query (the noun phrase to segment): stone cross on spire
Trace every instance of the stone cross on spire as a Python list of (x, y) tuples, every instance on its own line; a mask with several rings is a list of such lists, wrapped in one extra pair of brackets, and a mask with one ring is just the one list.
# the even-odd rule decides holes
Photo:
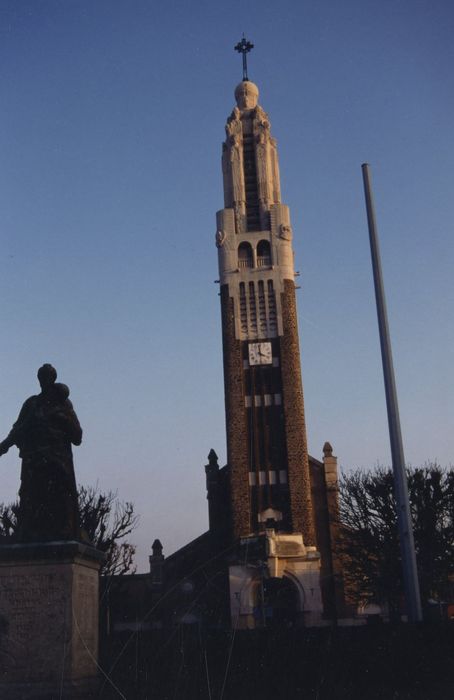
[(250, 50), (254, 48), (254, 46), (252, 43), (245, 39), (244, 32), (243, 34), (242, 40), (233, 48), (237, 51), (242, 54), (243, 64), (243, 81), (248, 81), (247, 68), (247, 54)]

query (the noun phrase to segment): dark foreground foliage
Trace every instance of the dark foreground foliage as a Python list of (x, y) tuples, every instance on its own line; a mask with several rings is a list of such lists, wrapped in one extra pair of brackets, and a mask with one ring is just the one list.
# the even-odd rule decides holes
[(124, 634), (105, 640), (101, 664), (109, 680), (104, 676), (98, 696), (104, 700), (123, 697), (129, 700), (248, 700), (252, 698), (288, 700), (445, 700), (452, 696), (454, 685), (454, 625), (446, 624), (420, 627), (383, 625), (354, 628), (295, 630), (217, 631), (204, 633), (194, 626), (179, 626), (172, 632), (159, 631)]

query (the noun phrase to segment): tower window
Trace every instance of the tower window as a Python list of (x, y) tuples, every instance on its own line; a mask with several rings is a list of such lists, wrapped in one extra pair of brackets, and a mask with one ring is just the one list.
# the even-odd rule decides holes
[(271, 265), (271, 256), (270, 243), (266, 240), (260, 240), (257, 246), (257, 267), (267, 267)]
[(252, 134), (247, 134), (243, 133), (243, 152), (246, 205), (247, 231), (256, 231), (260, 230), (260, 222), (257, 177), (255, 154), (254, 139)]
[(255, 292), (254, 283), (250, 281), (249, 286), (249, 310), (250, 314), (249, 318), (250, 322), (250, 332), (256, 336), (257, 332), (257, 310)]
[(250, 244), (246, 242), (244, 242), (239, 245), (238, 252), (238, 266), (241, 270), (241, 268), (249, 268), (253, 267), (253, 257), (252, 248)]
[(265, 294), (264, 285), (264, 281), (258, 281), (258, 291), (259, 313), (259, 323), (260, 331), (263, 336), (266, 336), (267, 332), (267, 326)]
[(245, 285), (243, 281), (240, 285), (240, 317), (241, 331), (243, 334), (247, 334), (248, 327), (247, 320), (247, 305)]
[(268, 280), (268, 297), (269, 319), (269, 327), (270, 335), (273, 335), (277, 333), (277, 319), (276, 300), (275, 293), (272, 280)]

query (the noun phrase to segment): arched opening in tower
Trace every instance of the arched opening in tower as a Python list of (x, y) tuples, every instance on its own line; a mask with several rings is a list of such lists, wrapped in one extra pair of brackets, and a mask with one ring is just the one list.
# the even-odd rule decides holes
[(265, 240), (260, 240), (257, 246), (257, 267), (269, 267), (271, 264), (271, 252), (270, 245), (269, 241)]
[(238, 252), (238, 266), (241, 270), (241, 268), (249, 268), (253, 267), (253, 254), (251, 244), (244, 242), (239, 245)]

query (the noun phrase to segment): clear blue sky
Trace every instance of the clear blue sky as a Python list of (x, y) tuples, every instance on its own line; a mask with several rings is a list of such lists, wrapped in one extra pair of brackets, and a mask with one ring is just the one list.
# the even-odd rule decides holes
[[(234, 104), (233, 89), (241, 78), (241, 59), (232, 49), (244, 32), (257, 46), (250, 56), (250, 76), (258, 85), (279, 146), (283, 199), (291, 208), (297, 268), (302, 272), (299, 296), (300, 333), (310, 453), (319, 458), (324, 441), (329, 439), (344, 469), (390, 463), (385, 404), (360, 166), (366, 160), (372, 168), (406, 459), (415, 466), (436, 458), (443, 466), (454, 462), (453, 436), (454, 166), (454, 4), (449, 0), (268, 0), (252, 1), (0, 0), (0, 128), (1, 316), (0, 433), (5, 437), (25, 397), (37, 392), (36, 369), (44, 362), (52, 362), (69, 388), (84, 431), (84, 444), (74, 451), (78, 481), (118, 491), (122, 498), (134, 501), (142, 522), (133, 539), (139, 546), (139, 568), (144, 571), (153, 538), (160, 537), (168, 554), (207, 528), (204, 465), (211, 446), (226, 461), (220, 319), (215, 241), (215, 212), (223, 206), (220, 158), (225, 121)], [(14, 447), (1, 461), (1, 501), (14, 499), (19, 483), (19, 458)]]

